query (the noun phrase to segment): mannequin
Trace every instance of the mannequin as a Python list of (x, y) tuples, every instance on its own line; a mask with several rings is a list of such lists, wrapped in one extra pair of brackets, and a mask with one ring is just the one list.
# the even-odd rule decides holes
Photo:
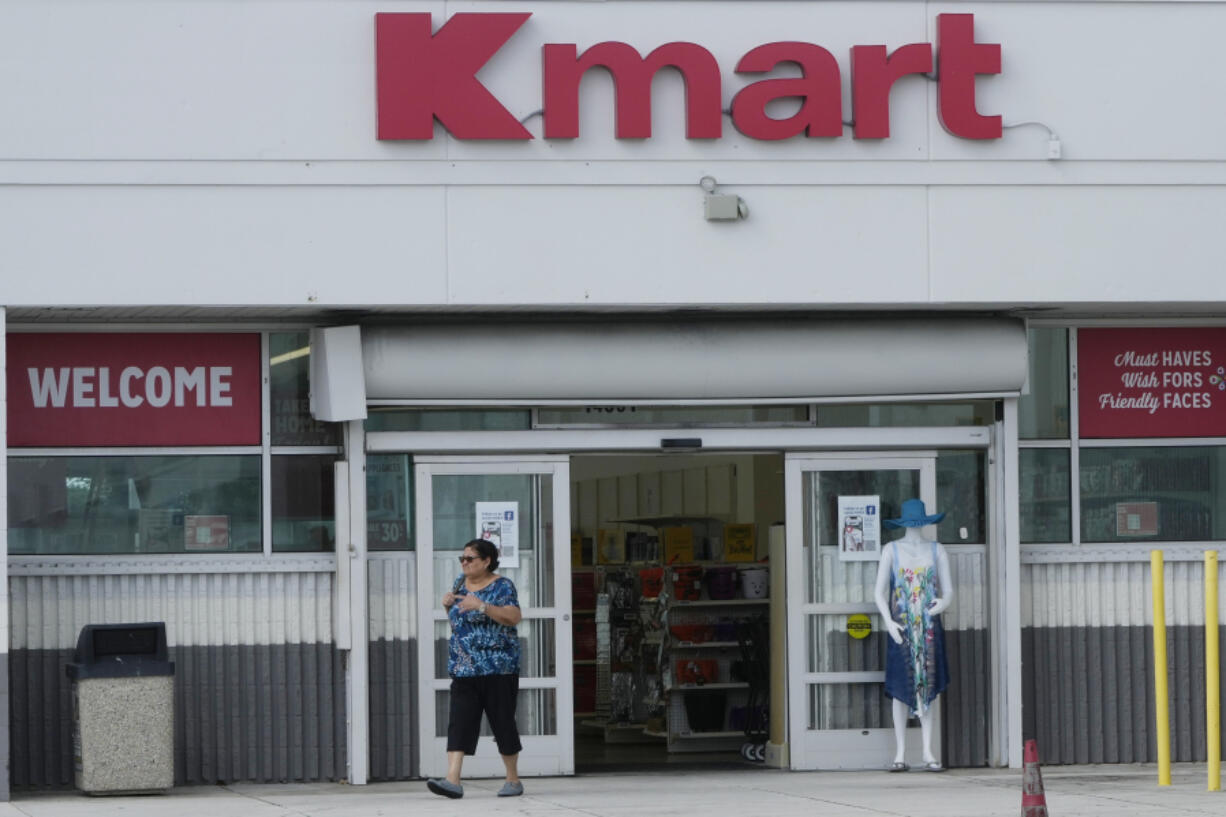
[(924, 768), (929, 771), (945, 771), (932, 752), (932, 703), (948, 684), (943, 631), (939, 616), (952, 603), (953, 587), (947, 554), (942, 546), (921, 535), (923, 526), (938, 523), (945, 514), (926, 515), (922, 500), (912, 499), (903, 503), (902, 517), (885, 521), (886, 526), (904, 528), (904, 535), (883, 548), (875, 585), (875, 602), (892, 643), (887, 645), (886, 695), (893, 699), (892, 711), (897, 750), (890, 771), (906, 771), (905, 754), (906, 724), (910, 716), (918, 717), (921, 727)]

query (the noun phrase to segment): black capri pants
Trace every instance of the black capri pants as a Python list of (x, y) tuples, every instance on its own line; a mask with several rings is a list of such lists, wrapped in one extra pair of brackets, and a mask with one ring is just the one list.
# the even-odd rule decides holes
[(519, 679), (517, 674), (506, 674), (453, 678), (451, 683), (447, 751), (461, 751), (468, 755), (475, 755), (483, 712), (487, 718), (501, 755), (516, 755), (522, 750), (516, 719)]

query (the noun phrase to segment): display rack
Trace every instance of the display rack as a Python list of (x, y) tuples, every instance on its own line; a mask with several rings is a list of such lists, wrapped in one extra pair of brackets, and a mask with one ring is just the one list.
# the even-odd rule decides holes
[[(724, 638), (712, 638), (700, 641), (685, 640), (675, 636), (672, 628), (709, 622), (713, 630), (738, 626), (743, 619), (764, 614), (769, 605), (769, 599), (703, 599), (694, 600), (671, 600), (668, 618), (669, 627), (664, 652), (668, 675), (665, 687), (668, 695), (668, 751), (677, 753), (733, 750), (745, 741), (744, 719), (740, 728), (733, 728), (733, 713), (739, 708), (743, 711), (742, 719), (750, 716), (746, 709), (750, 688), (749, 681), (735, 679), (735, 665), (743, 660), (741, 641)], [(694, 658), (707, 662), (706, 667), (714, 667), (714, 678), (697, 683), (682, 683), (677, 677), (677, 664)], [(703, 724), (692, 724), (691, 713), (697, 714), (703, 709)], [(703, 696), (708, 699), (697, 704), (686, 700), (692, 696)], [(709, 711), (712, 706), (720, 707), (716, 714)]]

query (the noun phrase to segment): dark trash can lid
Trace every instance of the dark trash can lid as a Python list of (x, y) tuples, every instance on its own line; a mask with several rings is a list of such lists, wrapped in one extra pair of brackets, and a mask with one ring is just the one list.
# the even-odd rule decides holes
[(90, 624), (81, 629), (72, 662), (66, 666), (66, 673), (71, 679), (165, 676), (174, 674), (174, 663), (169, 661), (164, 621), (126, 624)]

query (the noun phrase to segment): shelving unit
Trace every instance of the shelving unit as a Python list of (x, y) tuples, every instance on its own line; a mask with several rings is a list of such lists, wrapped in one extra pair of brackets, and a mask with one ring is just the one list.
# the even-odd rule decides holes
[[(701, 626), (708, 622), (713, 628), (738, 627), (750, 617), (764, 614), (769, 605), (769, 599), (719, 599), (701, 598), (696, 600), (669, 599), (667, 641), (664, 652), (669, 680), (665, 687), (668, 695), (668, 751), (677, 753), (732, 750), (745, 741), (745, 731), (729, 729), (734, 707), (747, 707), (750, 687), (749, 681), (732, 680), (732, 665), (743, 660), (740, 641), (721, 638), (704, 641), (681, 641), (672, 634), (671, 627), (697, 623)], [(692, 727), (687, 696), (706, 694), (711, 699), (723, 695), (721, 728), (697, 730)], [(675, 663), (691, 658), (716, 661), (716, 680), (704, 683), (676, 683)], [(706, 726), (714, 726), (714, 721), (707, 721)], [(747, 710), (742, 717), (749, 718)]]
[[(595, 569), (603, 593), (602, 581), (624, 571), (633, 577), (638, 594), (630, 622), (654, 620), (662, 629), (644, 632), (623, 619), (633, 632), (633, 652), (640, 657), (634, 671), (635, 685), (627, 724), (625, 693), (614, 692), (609, 684), (599, 687), (597, 717), (582, 722), (590, 729), (602, 729), (606, 743), (627, 740), (626, 730), (636, 730), (643, 739), (663, 739), (669, 752), (734, 751), (745, 739), (745, 731), (728, 727), (749, 714), (733, 710), (746, 708), (751, 686), (743, 668), (732, 669), (744, 660), (738, 635), (742, 621), (765, 615), (770, 599), (710, 599), (704, 583), (701, 599), (679, 600), (674, 595), (673, 569), (679, 566), (722, 567), (764, 567), (756, 562), (724, 562), (724, 526), (733, 520), (709, 515), (627, 516), (603, 519), (600, 525), (617, 526), (629, 541), (608, 541), (602, 534), (593, 550), (594, 557), (610, 552), (627, 558), (616, 564), (598, 564)], [(719, 637), (704, 641), (680, 641), (670, 631), (668, 625), (693, 621), (721, 627)], [(696, 660), (714, 672), (709, 683), (677, 683), (676, 661)], [(660, 596), (642, 597), (640, 571), (647, 568), (665, 568)], [(665, 529), (683, 526), (692, 528), (690, 534), (681, 534), (682, 564), (666, 565), (666, 539), (678, 548)], [(627, 662), (619, 659), (617, 644), (610, 655), (602, 651), (598, 669), (602, 680), (627, 671)], [(659, 704), (645, 703), (641, 684), (644, 668), (658, 678)], [(663, 704), (661, 723), (638, 723), (634, 715), (653, 714), (653, 706)], [(600, 635), (618, 641), (614, 630), (606, 623)], [(630, 525), (654, 529), (638, 539)]]

